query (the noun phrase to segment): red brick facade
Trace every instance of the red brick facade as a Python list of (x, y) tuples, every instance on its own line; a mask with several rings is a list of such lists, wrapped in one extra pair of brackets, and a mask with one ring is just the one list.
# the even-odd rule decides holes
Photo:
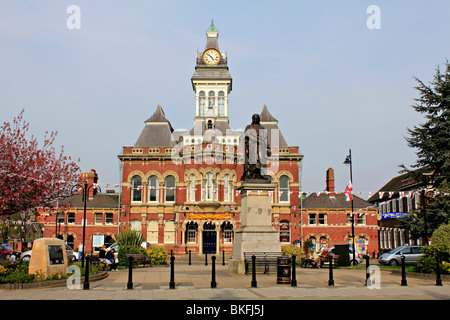
[(114, 243), (119, 230), (119, 210), (118, 195), (113, 193), (101, 193), (94, 191), (98, 178), (95, 169), (88, 173), (82, 173), (80, 177), (80, 185), (84, 187), (84, 182), (87, 181), (89, 194), (86, 205), (86, 226), (83, 228), (84, 210), (84, 203), (82, 195), (82, 191), (59, 202), (59, 207), (58, 209), (59, 217), (58, 221), (54, 210), (44, 209), (38, 209), (37, 221), (43, 225), (43, 231), (44, 237), (58, 237), (64, 239), (68, 245), (76, 249), (83, 243), (83, 229), (84, 229), (84, 239), (87, 254), (93, 253), (93, 240), (94, 236), (103, 236), (104, 241)]
[[(120, 205), (118, 196), (99, 194), (92, 197), (98, 200), (98, 206), (91, 200), (87, 211), (86, 244), (88, 251), (92, 244), (93, 235), (105, 235), (114, 239), (120, 230), (129, 228), (140, 231), (148, 243), (165, 247), (176, 254), (195, 253), (232, 253), (234, 234), (240, 223), (241, 203), (239, 189), (243, 172), (243, 150), (242, 135), (230, 129), (227, 111), (228, 95), (231, 91), (231, 76), (228, 71), (226, 53), (220, 52), (214, 65), (208, 65), (201, 53), (197, 53), (197, 63), (191, 80), (196, 97), (194, 102), (196, 113), (193, 130), (185, 132), (175, 132), (159, 104), (154, 113), (145, 123), (144, 129), (134, 145), (124, 147), (119, 156), (122, 174)], [(314, 193), (305, 199), (300, 197), (299, 179), (302, 157), (298, 147), (287, 144), (278, 127), (278, 122), (264, 106), (259, 118), (261, 125), (269, 131), (272, 159), (268, 162), (270, 179), (276, 187), (272, 195), (272, 221), (275, 228), (279, 230), (282, 244), (301, 244), (310, 237), (316, 240), (318, 250), (322, 240), (327, 246), (348, 243), (351, 228), (347, 216), (351, 211), (348, 203), (342, 204), (342, 195), (334, 194), (334, 178), (327, 176), (328, 193), (319, 196)], [(362, 241), (359, 251), (370, 253), (378, 251), (377, 220), (376, 210), (368, 208), (370, 204), (359, 198), (356, 208), (362, 214), (355, 228), (355, 238)], [(76, 248), (82, 239), (82, 204), (78, 204), (66, 213), (65, 222), (59, 232), (67, 240), (72, 235)], [(207, 33), (207, 43), (204, 51), (215, 49), (218, 53), (218, 32), (212, 24)], [(53, 216), (42, 215), (40, 219), (45, 225), (45, 236), (56, 236), (56, 228)], [(104, 200), (103, 196), (115, 199), (116, 203)], [(68, 213), (75, 214), (75, 218), (68, 221)], [(334, 205), (333, 199), (338, 199), (341, 205)], [(170, 110), (171, 115), (177, 110)]]

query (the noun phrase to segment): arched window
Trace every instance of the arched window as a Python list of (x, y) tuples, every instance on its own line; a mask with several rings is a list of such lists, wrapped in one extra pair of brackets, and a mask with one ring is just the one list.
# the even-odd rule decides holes
[(215, 106), (215, 95), (214, 91), (210, 91), (208, 94), (208, 109), (213, 109)]
[(279, 201), (282, 202), (290, 202), (289, 191), (289, 177), (285, 175), (284, 175), (280, 177), (279, 182)]
[(137, 202), (143, 201), (142, 200), (142, 180), (140, 176), (133, 176), (132, 180), (131, 178), (132, 190), (132, 201)]
[(229, 174), (225, 174), (224, 177), (224, 196), (223, 198), (225, 202), (227, 202), (231, 201), (231, 197), (230, 184)]
[(189, 223), (188, 223), (186, 227), (186, 237), (187, 243), (196, 243), (197, 241), (197, 224), (193, 222)]
[(313, 237), (311, 237), (307, 240), (311, 240), (312, 245), (311, 249), (315, 251), (318, 251), (316, 247), (316, 239), (313, 235)]
[(199, 116), (204, 116), (206, 112), (205, 113), (206, 103), (206, 98), (205, 93), (204, 91), (200, 91), (199, 96)]
[(188, 200), (191, 201), (196, 201), (195, 194), (196, 187), (195, 189), (196, 178), (195, 174), (191, 174), (190, 177), (189, 192), (189, 196)]
[(213, 129), (213, 127), (212, 120), (208, 120), (207, 125), (207, 129)]
[(211, 172), (208, 172), (206, 175), (206, 200), (212, 200), (213, 198), (213, 176)]
[(149, 187), (149, 194), (148, 201), (151, 202), (159, 202), (159, 181), (158, 177), (153, 175), (154, 176), (150, 176), (148, 183)]
[(366, 237), (362, 236), (358, 238), (357, 246), (356, 247), (356, 251), (358, 252), (365, 253), (367, 252), (367, 248), (366, 245), (368, 241), (367, 241)]
[(226, 243), (232, 243), (233, 231), (233, 225), (229, 222), (225, 222), (222, 224), (223, 238), (223, 242)]
[(172, 176), (170, 175), (165, 178), (165, 202), (175, 202), (175, 178)]
[(324, 236), (322, 236), (319, 241), (320, 243), (320, 249), (325, 248), (327, 248), (328, 244), (328, 241), (326, 237)]
[(225, 101), (224, 92), (222, 91), (221, 90), (218, 94), (218, 110), (219, 116), (224, 116), (225, 114)]
[(68, 245), (72, 248), (74, 248), (74, 239), (73, 235), (68, 235), (66, 239), (66, 241), (67, 245)]

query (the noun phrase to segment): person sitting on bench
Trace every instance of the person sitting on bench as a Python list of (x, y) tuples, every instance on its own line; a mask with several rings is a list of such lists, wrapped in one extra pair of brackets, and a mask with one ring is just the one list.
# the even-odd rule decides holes
[(113, 249), (109, 249), (106, 254), (106, 258), (108, 261), (110, 265), (110, 271), (118, 271), (117, 266), (115, 255), (114, 252), (116, 251)]
[(319, 268), (321, 268), (323, 262), (328, 261), (329, 259), (329, 253), (327, 249), (328, 248), (322, 248), (320, 253), (316, 259), (314, 261), (315, 265)]
[(111, 262), (107, 259), (106, 254), (106, 246), (102, 246), (100, 251), (99, 254), (98, 259), (99, 257), (99, 263), (104, 263), (104, 270), (106, 271), (107, 266), (111, 264)]

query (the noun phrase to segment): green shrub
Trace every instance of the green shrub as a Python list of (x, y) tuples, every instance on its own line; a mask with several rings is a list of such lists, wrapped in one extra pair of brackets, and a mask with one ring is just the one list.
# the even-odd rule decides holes
[(147, 256), (151, 259), (151, 263), (154, 265), (167, 264), (167, 260), (168, 254), (165, 248), (156, 246), (151, 246), (151, 247), (147, 249)]
[(447, 255), (448, 251), (448, 246), (444, 243), (434, 243), (430, 245), (428, 245), (423, 247), (421, 251), (423, 252), (425, 256), (428, 256), (435, 257), (439, 255), (441, 258), (442, 259)]
[(34, 274), (28, 274), (28, 267), (24, 265), (16, 265), (15, 268), (5, 268), (4, 266), (0, 266), (0, 283), (27, 283), (36, 281), (35, 276)]
[(441, 272), (445, 274), (448, 273), (448, 268), (446, 263), (443, 262), (448, 262), (448, 248), (446, 244), (442, 243), (436, 243), (423, 247), (422, 250), (423, 256), (420, 257), (417, 264), (413, 268), (413, 272), (428, 273), (436, 273), (436, 257), (440, 256), (440, 268)]
[(301, 264), (301, 258), (305, 258), (305, 254), (303, 250), (299, 247), (295, 245), (283, 245), (281, 249), (282, 253), (283, 253), (287, 256), (293, 257), (292, 256), (292, 255), (296, 255), (296, 264), (299, 265)]

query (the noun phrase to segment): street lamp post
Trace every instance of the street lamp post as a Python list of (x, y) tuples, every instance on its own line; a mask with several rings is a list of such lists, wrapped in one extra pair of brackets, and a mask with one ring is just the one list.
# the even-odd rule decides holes
[[(354, 222), (354, 209), (353, 196), (351, 196), (351, 220), (352, 238), (352, 242), (353, 258), (352, 263), (354, 266), (356, 261), (355, 254), (355, 241)], [(350, 182), (353, 188), (352, 173), (352, 164), (351, 149), (349, 149), (349, 155), (348, 155), (343, 163), (350, 166)]]
[(72, 189), (72, 194), (75, 188), (81, 188), (83, 191), (84, 212), (83, 225), (83, 233), (82, 248), (83, 248), (81, 256), (81, 266), (83, 269), (84, 265), (85, 251), (86, 251), (85, 246), (85, 238), (86, 218), (86, 213), (87, 203), (89, 195), (89, 189), (93, 187), (99, 189), (101, 193), (101, 190), (99, 186), (95, 184), (88, 186), (88, 182), (86, 181), (85, 180), (84, 186), (79, 184), (73, 186)]

